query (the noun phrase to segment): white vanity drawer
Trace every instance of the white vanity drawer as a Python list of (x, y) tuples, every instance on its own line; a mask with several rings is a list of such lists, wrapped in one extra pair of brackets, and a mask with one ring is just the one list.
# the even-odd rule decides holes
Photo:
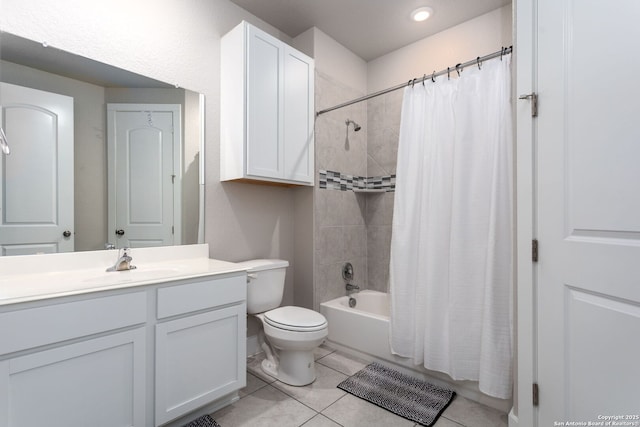
[(210, 278), (198, 279), (194, 282), (162, 288), (158, 289), (157, 318), (160, 319), (191, 312), (213, 308), (232, 303), (246, 300), (246, 274), (238, 275), (238, 276), (214, 279)]
[(146, 322), (146, 292), (136, 292), (138, 293), (97, 298), (14, 311), (0, 314), (0, 355), (11, 353), (18, 351), (112, 330)]

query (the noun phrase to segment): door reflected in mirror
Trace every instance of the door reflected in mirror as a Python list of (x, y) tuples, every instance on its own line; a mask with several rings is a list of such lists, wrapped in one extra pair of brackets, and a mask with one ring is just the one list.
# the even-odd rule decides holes
[[(200, 243), (203, 234), (201, 212), (201, 149), (204, 139), (201, 95), (161, 82), (51, 48), (45, 48), (35, 42), (3, 33), (0, 46), (0, 103), (1, 107), (0, 126), (5, 130), (11, 149), (11, 155), (0, 154), (0, 256), (105, 249), (106, 244), (134, 247)], [(71, 106), (70, 119), (52, 110), (47, 97), (66, 99)], [(120, 107), (121, 120), (108, 121), (107, 105)], [(59, 137), (57, 127), (71, 124), (71, 136)]]

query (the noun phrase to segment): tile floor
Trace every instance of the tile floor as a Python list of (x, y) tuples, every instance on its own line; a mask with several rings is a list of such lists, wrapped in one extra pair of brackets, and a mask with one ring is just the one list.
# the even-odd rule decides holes
[[(293, 387), (280, 382), (262, 372), (260, 366), (263, 354), (247, 358), (247, 386), (240, 391), (240, 399), (235, 403), (216, 412), (211, 416), (223, 427), (334, 427), (338, 426), (351, 427), (372, 427), (376, 426), (393, 427), (419, 427), (419, 425), (398, 416), (338, 389), (337, 384), (366, 366), (367, 362), (358, 359), (322, 345), (316, 352), (316, 381), (309, 386), (301, 387)], [(507, 415), (494, 409), (479, 404), (460, 396), (456, 397), (436, 423), (434, 427), (507, 427)]]

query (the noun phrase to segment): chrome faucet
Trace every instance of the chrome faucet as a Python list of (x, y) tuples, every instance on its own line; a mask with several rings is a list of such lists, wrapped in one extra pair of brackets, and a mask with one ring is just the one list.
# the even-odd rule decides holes
[(131, 264), (132, 258), (129, 253), (130, 248), (124, 247), (119, 252), (119, 257), (115, 264), (111, 267), (110, 267), (105, 271), (109, 272), (120, 271), (136, 269), (136, 266)]
[(348, 292), (353, 291), (358, 291), (360, 290), (359, 286), (347, 283), (346, 285), (346, 289)]

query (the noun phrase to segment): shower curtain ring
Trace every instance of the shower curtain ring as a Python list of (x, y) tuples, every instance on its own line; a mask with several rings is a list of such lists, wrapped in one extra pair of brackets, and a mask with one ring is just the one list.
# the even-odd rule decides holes
[(434, 70), (431, 77), (432, 82), (435, 83), (435, 72), (436, 74), (435, 70)]
[(481, 70), (481, 63), (480, 58), (478, 55), (476, 62), (477, 60), (477, 65), (479, 70)]
[(414, 78), (411, 82), (411, 87), (413, 88), (415, 84), (416, 79)]
[(449, 81), (450, 79), (450, 67), (447, 67), (447, 75)]
[(456, 63), (455, 69), (456, 67), (456, 71), (458, 75), (459, 78), (462, 70), (461, 65), (463, 64), (459, 63), (457, 65)]
[(423, 75), (422, 83), (423, 87), (425, 86), (426, 74)]
[(505, 52), (505, 47), (502, 47), (501, 50), (500, 60), (502, 61), (502, 58)]

